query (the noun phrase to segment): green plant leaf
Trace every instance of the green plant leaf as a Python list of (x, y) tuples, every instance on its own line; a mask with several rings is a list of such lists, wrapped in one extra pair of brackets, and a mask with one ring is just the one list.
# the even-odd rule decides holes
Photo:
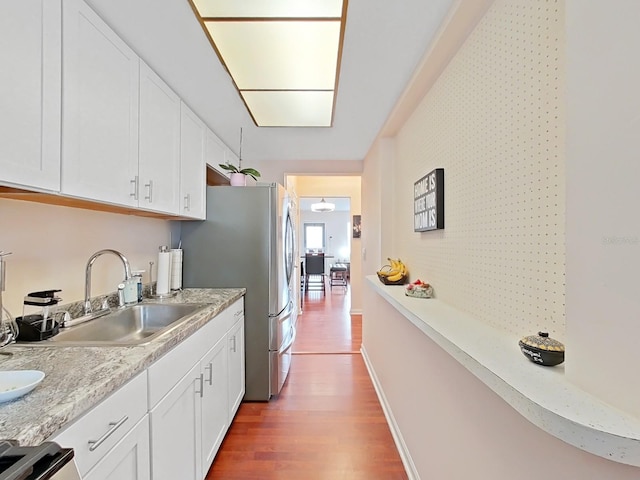
[(236, 166), (229, 164), (219, 164), (220, 167), (232, 173), (241, 173)]
[(240, 173), (251, 176), (254, 180), (258, 180), (256, 179), (262, 175), (255, 169), (251, 168), (245, 168), (239, 171), (239, 173)]

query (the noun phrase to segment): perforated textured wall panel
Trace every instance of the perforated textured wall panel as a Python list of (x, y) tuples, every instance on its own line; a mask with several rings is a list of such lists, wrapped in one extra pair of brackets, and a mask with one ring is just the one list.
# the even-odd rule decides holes
[[(420, 278), (433, 283), (437, 297), (490, 323), (513, 332), (517, 337), (544, 329), (560, 340), (564, 335), (565, 261), (565, 209), (563, 59), (563, 3), (543, 0), (497, 0), (398, 135), (396, 141), (395, 187), (396, 213), (393, 219), (397, 251), (388, 254), (402, 257), (410, 267), (412, 279)], [(413, 183), (433, 169), (442, 167), (445, 171), (445, 230), (413, 234)]]

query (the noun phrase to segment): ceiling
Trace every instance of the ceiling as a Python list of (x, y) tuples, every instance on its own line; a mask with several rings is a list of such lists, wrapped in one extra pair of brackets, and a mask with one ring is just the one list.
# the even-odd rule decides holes
[(456, 0), (405, 0), (396, 2), (385, 0), (349, 0), (347, 19), (333, 127), (308, 127), (288, 128), (255, 126), (229, 76), (211, 47), (187, 0), (86, 0), (100, 15), (176, 92), (234, 152), (238, 155), (240, 128), (243, 128), (243, 158), (250, 167), (251, 161), (290, 160), (362, 160), (369, 149), (426, 51), (445, 16)]

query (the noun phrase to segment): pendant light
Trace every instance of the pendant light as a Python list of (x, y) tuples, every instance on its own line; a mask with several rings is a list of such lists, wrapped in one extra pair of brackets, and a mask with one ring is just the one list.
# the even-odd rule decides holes
[(335, 207), (335, 204), (327, 202), (326, 202), (324, 198), (322, 198), (321, 202), (315, 203), (311, 205), (311, 210), (314, 212), (329, 212), (334, 211)]

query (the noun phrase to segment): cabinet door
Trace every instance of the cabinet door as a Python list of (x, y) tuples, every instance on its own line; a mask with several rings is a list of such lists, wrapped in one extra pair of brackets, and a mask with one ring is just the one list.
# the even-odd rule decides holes
[(180, 179), (180, 98), (144, 62), (140, 61), (139, 155), (139, 208), (178, 215), (179, 209)]
[(225, 338), (219, 340), (216, 344), (203, 358), (201, 365), (204, 376), (204, 392), (202, 400), (202, 426), (203, 472), (206, 472), (212, 463), (227, 430), (229, 425), (228, 419), (227, 355)]
[(138, 161), (138, 111), (139, 65), (137, 55), (81, 0), (69, 0), (64, 3), (63, 16), (63, 83), (62, 192), (69, 195), (129, 206), (137, 206), (136, 193), (136, 180)]
[(206, 167), (204, 151), (206, 128), (202, 121), (182, 102), (181, 109), (181, 173), (180, 177), (181, 193), (181, 202), (180, 215), (193, 218), (204, 219), (206, 214), (205, 209)]
[(202, 476), (201, 435), (201, 418), (200, 403), (203, 392), (203, 376), (200, 370), (200, 363), (197, 363), (156, 406), (150, 413), (151, 445), (151, 466), (154, 480), (201, 480)]
[(62, 12), (60, 0), (24, 0), (8, 1), (0, 2), (0, 58), (2, 69), (0, 76), (0, 178), (1, 183), (58, 191), (60, 187), (60, 124), (61, 80), (61, 18)]
[(224, 144), (211, 130), (207, 128), (206, 133), (205, 156), (206, 165), (220, 173), (222, 175), (229, 177), (229, 173), (219, 167), (220, 164), (226, 164), (225, 153), (227, 148)]
[(149, 420), (146, 414), (141, 421), (118, 443), (113, 447), (97, 465), (84, 476), (84, 480), (150, 480), (149, 433)]
[(229, 363), (228, 367), (229, 375), (228, 379), (229, 405), (229, 423), (230, 425), (239, 407), (245, 392), (245, 370), (244, 315), (239, 321), (234, 324), (227, 337), (227, 342)]

